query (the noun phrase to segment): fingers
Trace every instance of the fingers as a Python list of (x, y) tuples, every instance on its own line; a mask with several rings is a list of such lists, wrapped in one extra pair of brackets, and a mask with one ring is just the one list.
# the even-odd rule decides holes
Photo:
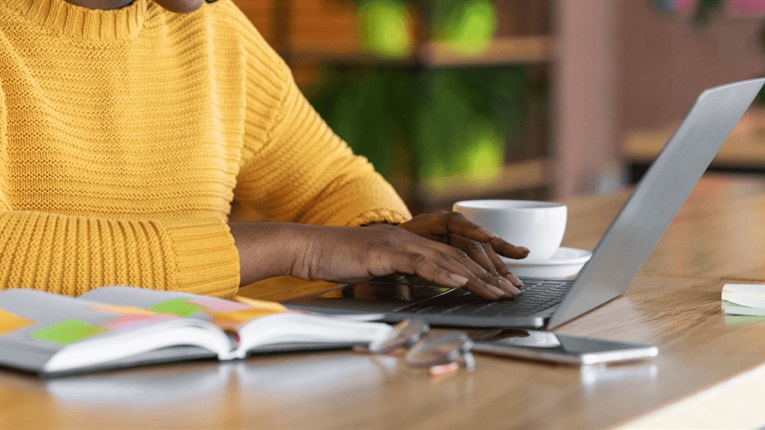
[(470, 221), (461, 214), (456, 212), (437, 211), (432, 213), (418, 215), (411, 220), (399, 225), (401, 227), (421, 236), (436, 240), (440, 237), (456, 234), (480, 242), (489, 242), (498, 237), (496, 233), (489, 229), (480, 226)]
[(458, 248), (462, 249), (475, 261), (488, 271), (496, 276), (500, 276), (509, 281), (515, 289), (519, 289), (523, 287), (523, 282), (509, 270), (498, 254), (515, 259), (522, 259), (527, 257), (530, 251), (525, 247), (513, 245), (506, 241), (497, 237), (489, 243), (481, 243), (467, 240), (464, 238), (452, 235), (451, 239), (451, 243)]
[(523, 246), (517, 246), (510, 243), (498, 237), (490, 242), (491, 248), (497, 253), (503, 256), (514, 259), (522, 259), (527, 257), (530, 253), (529, 249)]
[(419, 215), (407, 222), (399, 226), (421, 236), (434, 240), (443, 241), (443, 238), (457, 235), (467, 239), (483, 243), (491, 243), (494, 251), (506, 257), (517, 259), (525, 258), (529, 253), (529, 248), (514, 245), (500, 238), (490, 229), (477, 225), (466, 218), (461, 213), (455, 212), (440, 211), (427, 214)]
[(457, 288), (465, 286), (469, 281), (465, 276), (460, 275), (454, 272), (461, 271), (459, 268), (449, 267), (444, 267), (434, 262), (432, 258), (428, 258), (425, 254), (417, 252), (410, 252), (408, 253), (402, 253), (398, 254), (398, 261), (396, 265), (400, 271), (416, 275), (428, 281), (436, 283), (445, 286)]
[(320, 279), (328, 280), (368, 278), (403, 273), (416, 275), (428, 281), (448, 287), (461, 287), (483, 298), (494, 300), (513, 297), (520, 292), (505, 278), (497, 268), (490, 246), (485, 248), (477, 242), (454, 236), (465, 242), (459, 244), (473, 255), (441, 242), (427, 239), (404, 229), (393, 226), (367, 227), (337, 227), (285, 224), (284, 230), (294, 237), (297, 231), (307, 238), (296, 251), (294, 260), (287, 270), (287, 274), (311, 280)]
[[(507, 280), (488, 272), (475, 262), (464, 252), (448, 245), (414, 236), (416, 240), (408, 243), (406, 247), (411, 251), (407, 252), (395, 252), (392, 257), (393, 269), (397, 271), (416, 275), (428, 281), (450, 287), (462, 287), (483, 298), (493, 300), (512, 297), (519, 292)], [(503, 284), (504, 288), (498, 286)]]
[(445, 224), (449, 232), (453, 233), (468, 239), (480, 242), (489, 242), (498, 238), (497, 234), (490, 229), (478, 225), (469, 220), (460, 213), (456, 212), (449, 212), (441, 215), (445, 217)]
[[(394, 241), (385, 241), (392, 246), (385, 253), (385, 259), (392, 258), (392, 265), (370, 274), (377, 276), (397, 271), (416, 275), (432, 282), (451, 287), (463, 287), (483, 298), (494, 300), (502, 298), (511, 298), (520, 293), (519, 288), (523, 284), (509, 272), (489, 243), (484, 244), (450, 232), (448, 225), (450, 219), (456, 219), (456, 224), (465, 227), (462, 232), (478, 227), (473, 224), (465, 226), (462, 215), (455, 216), (442, 212), (422, 216), (414, 223), (402, 228), (387, 227), (384, 231), (392, 233), (391, 229), (398, 230)], [(443, 243), (438, 239), (450, 238), (452, 246)], [(422, 234), (422, 226), (427, 226), (429, 234)], [(428, 240), (431, 236), (437, 240)]]
[(458, 236), (452, 236), (452, 245), (457, 248), (462, 249), (471, 261), (480, 266), (477, 272), (473, 264), (473, 272), (486, 283), (492, 284), (500, 288), (508, 298), (516, 296), (520, 292), (519, 288), (523, 286), (522, 282), (508, 270), (506, 265), (501, 259), (493, 250), (491, 245), (468, 240)]
[(479, 246), (468, 247), (464, 250), (449, 246), (445, 246), (439, 251), (438, 256), (444, 265), (448, 267), (453, 271), (469, 279), (464, 288), (482, 297), (490, 299), (511, 298), (521, 292), (508, 279), (501, 277), (485, 254), (481, 257), (481, 246), (476, 242), (470, 242)]
[(483, 244), (484, 249), (488, 258), (489, 258), (499, 274), (510, 281), (515, 287), (519, 289), (523, 287), (523, 282), (507, 268), (507, 266), (505, 263), (493, 249), (491, 244)]

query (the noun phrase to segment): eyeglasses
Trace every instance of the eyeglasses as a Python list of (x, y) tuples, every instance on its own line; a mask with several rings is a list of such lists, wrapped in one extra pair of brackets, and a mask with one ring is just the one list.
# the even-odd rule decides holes
[(431, 376), (437, 376), (452, 372), (460, 368), (471, 371), (475, 368), (475, 360), (473, 355), (470, 351), (473, 343), (465, 332), (452, 332), (436, 335), (429, 334), (430, 326), (422, 320), (409, 319), (395, 325), (388, 335), (369, 344), (366, 350), (375, 354), (384, 354), (403, 347), (408, 349), (403, 361), (408, 365), (417, 368), (427, 368)]

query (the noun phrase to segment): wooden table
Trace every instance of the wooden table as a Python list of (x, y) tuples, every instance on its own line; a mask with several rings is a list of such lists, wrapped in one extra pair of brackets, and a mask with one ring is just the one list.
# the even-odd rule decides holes
[[(371, 356), (345, 351), (256, 357), (237, 363), (189, 363), (93, 374), (45, 381), (11, 372), (0, 371), (0, 428), (440, 428), (611, 428), (765, 363), (765, 324), (728, 324), (720, 311), (720, 290), (725, 281), (765, 281), (765, 179), (708, 176), (701, 181), (626, 295), (560, 328), (557, 332), (657, 344), (661, 352), (656, 360), (634, 364), (582, 370), (478, 355), (474, 373), (459, 372), (436, 378), (404, 366), (399, 355)], [(625, 192), (617, 195), (582, 198), (570, 202), (570, 222), (564, 245), (592, 249), (626, 197)], [(242, 294), (265, 299), (286, 299), (324, 286), (280, 279), (244, 288)]]
[[(714, 168), (737, 170), (762, 170), (765, 165), (765, 138), (762, 134), (762, 130), (752, 130), (742, 122), (726, 140), (715, 157), (711, 165)], [(673, 125), (670, 129), (657, 131), (642, 130), (629, 132), (625, 137), (624, 148), (624, 155), (629, 163), (646, 166), (650, 165), (671, 136), (676, 127)], [(761, 112), (760, 117), (765, 117)]]
[[(760, 174), (765, 173), (765, 109), (759, 108), (752, 108), (744, 116), (728, 137), (710, 164), (708, 171), (717, 172)], [(628, 132), (625, 137), (623, 148), (624, 160), (628, 167), (629, 180), (634, 183), (640, 180), (677, 128), (679, 122), (661, 130), (636, 130)]]

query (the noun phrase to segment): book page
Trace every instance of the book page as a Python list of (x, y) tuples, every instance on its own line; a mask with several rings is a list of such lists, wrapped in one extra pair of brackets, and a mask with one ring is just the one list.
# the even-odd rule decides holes
[(212, 297), (179, 292), (160, 291), (121, 286), (109, 286), (95, 289), (83, 294), (81, 298), (103, 303), (135, 307), (161, 313), (182, 317), (199, 319), (208, 321), (229, 332), (236, 332), (247, 323), (260, 317), (287, 312), (286, 308), (276, 303), (253, 301), (247, 304), (229, 300)]
[[(177, 332), (179, 327), (193, 325), (196, 330), (206, 330), (222, 339), (218, 341), (208, 341), (206, 347), (214, 347), (215, 354), (225, 354), (231, 346), (218, 328), (205, 322), (192, 320), (188, 322), (176, 315), (159, 313), (125, 305), (117, 305), (101, 303), (28, 289), (11, 289), (0, 292), (0, 364), (31, 371), (44, 372), (44, 368), (51, 360), (86, 344), (95, 355), (86, 359), (78, 358), (81, 362), (98, 362), (102, 355), (105, 361), (144, 352), (140, 344), (131, 349), (127, 346), (138, 332), (143, 339), (150, 333), (163, 334), (167, 328), (167, 336), (154, 342), (154, 348), (174, 346), (173, 329)], [(99, 352), (98, 345), (107, 345), (108, 351)], [(75, 367), (78, 363), (66, 363)]]
[(279, 303), (240, 298), (237, 302), (218, 298), (179, 292), (169, 292), (118, 286), (110, 286), (92, 290), (80, 297), (95, 301), (137, 307), (149, 310), (208, 321), (233, 335), (240, 345), (230, 358), (244, 358), (248, 352), (260, 351), (265, 352), (345, 348), (366, 343), (391, 331), (389, 324), (355, 321), (329, 316), (289, 310)]
[(245, 358), (249, 353), (260, 352), (310, 350), (334, 348), (350, 348), (355, 346), (366, 345), (380, 337), (388, 335), (393, 329), (390, 325), (379, 322), (356, 321), (324, 315), (295, 312), (286, 312), (275, 315), (251, 321), (245, 324), (239, 331), (241, 339), (239, 347), (233, 355), (237, 358)]
[(67, 345), (99, 335), (128, 328), (178, 318), (173, 316), (146, 312), (142, 310), (125, 307), (114, 307), (65, 296), (27, 289), (11, 289), (0, 292), (0, 341), (18, 343), (25, 348), (48, 351), (52, 353)]

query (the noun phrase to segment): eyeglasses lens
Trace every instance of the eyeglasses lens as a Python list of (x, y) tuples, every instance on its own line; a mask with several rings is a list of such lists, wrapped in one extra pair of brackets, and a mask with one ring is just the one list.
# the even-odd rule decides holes
[(468, 370), (472, 370), (476, 364), (470, 350), (472, 346), (472, 340), (464, 333), (446, 333), (446, 334), (435, 336), (431, 338), (427, 338), (418, 343), (408, 351), (405, 357), (405, 362), (410, 365), (416, 367), (428, 368), (454, 362), (457, 362)]
[(475, 366), (475, 360), (470, 350), (474, 342), (465, 333), (457, 332), (426, 336), (430, 328), (428, 324), (421, 320), (409, 319), (395, 325), (388, 335), (369, 344), (367, 348), (369, 352), (376, 354), (387, 353), (403, 347), (409, 349), (404, 358), (406, 364), (413, 367), (427, 368), (432, 375), (439, 375), (451, 372), (461, 367), (469, 371), (473, 370)]
[(405, 347), (409, 348), (422, 338), (430, 329), (428, 324), (420, 320), (409, 319), (395, 325), (389, 335), (385, 337), (370, 343), (368, 347), (369, 351), (377, 354), (390, 352), (401, 347)]

